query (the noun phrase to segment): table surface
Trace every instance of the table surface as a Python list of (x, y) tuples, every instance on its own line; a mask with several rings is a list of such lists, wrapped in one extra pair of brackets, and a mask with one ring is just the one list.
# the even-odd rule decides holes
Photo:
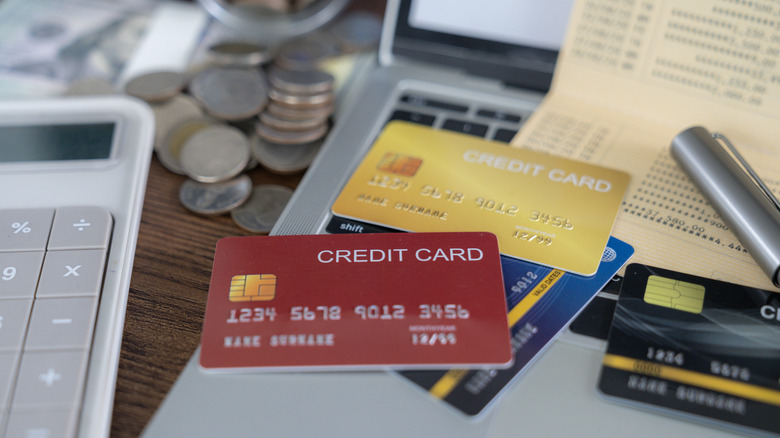
[[(140, 227), (129, 294), (119, 367), (110, 437), (138, 437), (170, 389), (199, 344), (215, 246), (219, 239), (230, 236), (255, 235), (236, 226), (229, 216), (205, 217), (192, 214), (181, 205), (178, 199), (178, 190), (187, 177), (168, 172), (154, 156), (151, 163)], [(277, 175), (259, 167), (247, 172), (255, 184), (276, 184), (295, 189), (303, 175)], [(379, 14), (384, 13), (384, 1), (373, 0), (354, 3), (350, 8), (370, 11)]]
[[(215, 246), (218, 240), (228, 236), (253, 235), (234, 224), (229, 216), (205, 217), (193, 215), (178, 202), (179, 185), (187, 178), (167, 171), (155, 157), (152, 161), (143, 209), (129, 294), (119, 367), (112, 424), (112, 437), (134, 437), (140, 434), (199, 344)], [(255, 169), (249, 173), (255, 184), (277, 184), (292, 188), (300, 181), (301, 175), (284, 176), (276, 175), (262, 169)]]

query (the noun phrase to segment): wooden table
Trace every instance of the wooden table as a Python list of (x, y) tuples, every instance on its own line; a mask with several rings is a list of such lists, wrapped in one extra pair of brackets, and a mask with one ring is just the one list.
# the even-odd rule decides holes
[[(178, 190), (185, 177), (168, 172), (154, 157), (151, 165), (139, 234), (129, 295), (118, 375), (111, 431), (111, 437), (138, 437), (149, 421), (199, 344), (202, 323), (216, 242), (224, 236), (254, 235), (234, 225), (229, 216), (205, 217), (194, 215), (181, 206), (178, 200)], [(278, 175), (258, 168), (248, 172), (255, 184), (277, 184), (295, 189), (302, 175)], [(383, 13), (385, 1), (357, 1), (351, 8)]]

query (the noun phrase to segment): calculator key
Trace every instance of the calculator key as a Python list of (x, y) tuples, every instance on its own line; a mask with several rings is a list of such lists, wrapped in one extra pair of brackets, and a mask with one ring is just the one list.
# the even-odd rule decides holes
[(21, 351), (31, 311), (32, 303), (32, 299), (26, 299), (24, 300), (0, 300), (0, 351)]
[(390, 120), (398, 120), (407, 121), (415, 123), (429, 126), (433, 125), (435, 120), (435, 116), (428, 114), (403, 110), (397, 110), (391, 115)]
[(507, 143), (511, 142), (513, 138), (514, 138), (518, 131), (511, 129), (499, 128), (501, 129), (497, 129), (493, 136), (494, 140)]
[(102, 280), (102, 273), (106, 252), (102, 250), (75, 250), (73, 251), (50, 251), (46, 254), (37, 293), (37, 298), (48, 297), (98, 295)]
[(0, 252), (0, 299), (13, 298), (33, 298), (40, 273), (44, 255), (44, 251), (31, 251), (29, 252)]
[(56, 210), (50, 238), (48, 245), (48, 250), (79, 249), (107, 249), (111, 233), (112, 217), (108, 211), (99, 207), (63, 207)]
[(77, 415), (77, 411), (70, 409), (62, 409), (58, 410), (45, 410), (15, 411), (10, 413), (6, 434), (6, 438), (63, 438), (73, 437), (75, 433)]
[(0, 353), (0, 412), (4, 411), (9, 404), (11, 391), (13, 385), (15, 372), (19, 357), (19, 353)]
[(59, 298), (37, 299), (33, 307), (32, 314), (25, 343), (25, 351), (45, 349), (65, 348), (74, 348), (85, 349), (89, 347), (91, 342), (97, 303), (97, 297), (80, 297), (78, 298)]
[(484, 137), (488, 129), (487, 125), (465, 121), (451, 119), (447, 119), (442, 126), (442, 129), (450, 130), (480, 137)]
[(0, 251), (26, 251), (45, 250), (51, 226), (54, 209), (18, 209), (0, 210)]
[(16, 388), (14, 392), (11, 410), (18, 408), (47, 407), (63, 407), (76, 406), (80, 400), (86, 368), (88, 351), (36, 351), (23, 353), (19, 368)]

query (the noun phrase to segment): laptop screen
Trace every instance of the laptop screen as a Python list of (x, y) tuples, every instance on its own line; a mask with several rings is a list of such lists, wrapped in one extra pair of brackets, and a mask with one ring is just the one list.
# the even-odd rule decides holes
[(462, 2), (453, 8), (451, 0), (417, 0), (412, 3), (409, 18), (410, 25), (416, 28), (511, 44), (538, 47), (553, 50), (559, 50), (564, 37), (569, 11), (573, 0), (547, 0), (543, 2), (536, 0), (516, 0), (510, 1), (490, 0)]
[(401, 0), (393, 47), (393, 55), (464, 69), (467, 73), (497, 79), (511, 86), (548, 91), (558, 52), (563, 40), (573, 0), (549, 0), (542, 2), (531, 0), (487, 0), (476, 2), (472, 0)]

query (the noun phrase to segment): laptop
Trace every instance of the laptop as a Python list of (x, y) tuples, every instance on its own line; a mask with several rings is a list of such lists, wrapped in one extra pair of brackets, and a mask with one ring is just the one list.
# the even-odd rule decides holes
[[(480, 415), (470, 417), (448, 407), (394, 372), (370, 372), (221, 374), (205, 373), (198, 366), (198, 349), (144, 432), (145, 437), (267, 436), (280, 437), (326, 436), (361, 437), (471, 437), (619, 435), (646, 436), (687, 436), (704, 433), (717, 437), (724, 432), (602, 401), (596, 389), (605, 341), (569, 333), (559, 338)], [(477, 2), (465, 0), (388, 0), (376, 69), (370, 71), (348, 110), (341, 114), (321, 153), (310, 168), (271, 234), (280, 235), (388, 231), (332, 215), (331, 206), (346, 182), (387, 122), (401, 120), (508, 143), (550, 88), (557, 53), (565, 33), (571, 1), (496, 0)]]

